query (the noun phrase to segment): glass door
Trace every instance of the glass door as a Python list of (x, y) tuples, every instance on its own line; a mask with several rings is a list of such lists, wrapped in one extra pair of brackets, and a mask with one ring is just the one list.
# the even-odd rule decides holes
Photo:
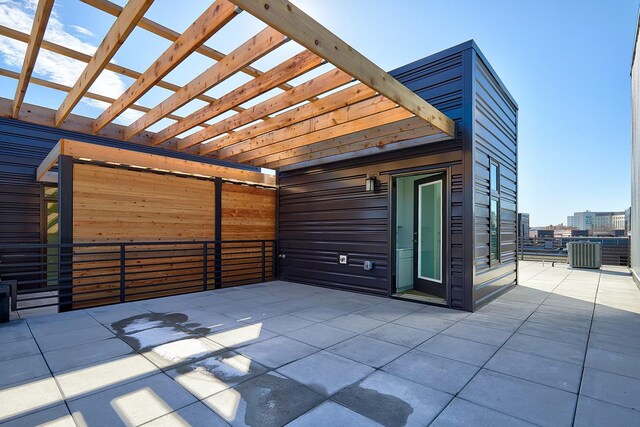
[(414, 186), (414, 237), (413, 241), (414, 247), (414, 289), (444, 298), (446, 298), (446, 288), (443, 283), (443, 241), (444, 225), (443, 221), (444, 213), (444, 175), (437, 175), (415, 181)]

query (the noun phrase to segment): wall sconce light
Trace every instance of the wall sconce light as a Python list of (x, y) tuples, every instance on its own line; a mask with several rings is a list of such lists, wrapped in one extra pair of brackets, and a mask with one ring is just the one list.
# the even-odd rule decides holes
[(377, 181), (376, 177), (371, 175), (367, 175), (367, 177), (365, 180), (365, 191), (370, 192), (376, 191), (375, 190), (375, 186), (376, 188)]

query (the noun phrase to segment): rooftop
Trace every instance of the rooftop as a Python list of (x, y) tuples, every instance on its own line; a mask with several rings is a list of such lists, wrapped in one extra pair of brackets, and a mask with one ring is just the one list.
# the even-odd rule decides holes
[(488, 425), (640, 425), (640, 291), (635, 287), (626, 268), (606, 266), (601, 270), (573, 270), (561, 264), (520, 262), (520, 285), (473, 314), (466, 312), (280, 281), (22, 319), (0, 326), (0, 421), (13, 420), (26, 426), (55, 420), (63, 424), (190, 425), (316, 425), (329, 417), (340, 425), (403, 425), (408, 424), (457, 425), (481, 422)]

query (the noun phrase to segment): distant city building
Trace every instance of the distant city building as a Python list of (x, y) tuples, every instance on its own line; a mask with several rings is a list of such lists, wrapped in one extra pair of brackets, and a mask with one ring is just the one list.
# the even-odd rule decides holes
[(624, 212), (620, 213), (612, 216), (613, 229), (616, 230), (624, 230), (625, 228), (625, 224), (626, 220)]
[(574, 227), (579, 230), (606, 230), (625, 229), (625, 225), (626, 221), (625, 216), (625, 212), (598, 212), (587, 211), (583, 212), (576, 212), (571, 216), (567, 216), (567, 226)]
[(627, 235), (630, 233), (631, 229), (631, 209), (630, 207), (625, 210), (625, 235)]
[(534, 230), (534, 237), (541, 238), (553, 238), (555, 234), (554, 235), (555, 231), (553, 229), (549, 230), (550, 229), (536, 229), (538, 230)]
[(589, 236), (589, 231), (587, 230), (580, 230), (574, 229), (576, 230), (571, 230), (571, 237), (582, 237)]
[(530, 231), (530, 215), (527, 213), (518, 213), (518, 238), (528, 238)]

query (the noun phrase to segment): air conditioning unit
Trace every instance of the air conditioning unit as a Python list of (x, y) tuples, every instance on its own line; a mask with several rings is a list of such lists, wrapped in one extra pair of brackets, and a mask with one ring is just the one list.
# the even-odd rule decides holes
[(567, 244), (568, 256), (568, 262), (571, 268), (589, 268), (600, 269), (602, 261), (601, 252), (601, 244), (594, 242), (571, 242)]

